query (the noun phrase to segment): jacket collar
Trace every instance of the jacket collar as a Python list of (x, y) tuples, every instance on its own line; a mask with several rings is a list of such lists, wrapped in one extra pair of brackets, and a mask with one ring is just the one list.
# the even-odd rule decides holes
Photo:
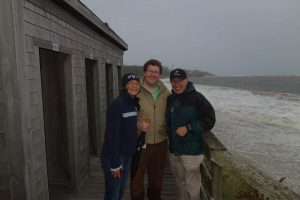
[(137, 97), (132, 97), (128, 94), (126, 90), (122, 89), (120, 92), (120, 96), (126, 100), (128, 102), (133, 102), (136, 98)]
[(135, 106), (136, 110), (138, 111), (140, 107), (139, 102), (139, 98), (137, 96), (133, 97), (132, 97), (128, 94), (126, 90), (122, 89), (120, 92), (120, 98), (123, 98), (125, 102), (126, 102)]
[(175, 95), (179, 96), (183, 96), (194, 91), (196, 91), (196, 90), (192, 82), (188, 81), (186, 88), (183, 92), (183, 93), (177, 95), (173, 90), (172, 88), (172, 96), (177, 96)]
[[(160, 85), (159, 89), (159, 93), (160, 93), (165, 90), (167, 90), (167, 88), (161, 80), (159, 78), (158, 82)], [(143, 75), (140, 79), (140, 82), (141, 88), (145, 89), (147, 91), (148, 91), (147, 88), (145, 88), (144, 83), (145, 85), (144, 79), (145, 79)]]

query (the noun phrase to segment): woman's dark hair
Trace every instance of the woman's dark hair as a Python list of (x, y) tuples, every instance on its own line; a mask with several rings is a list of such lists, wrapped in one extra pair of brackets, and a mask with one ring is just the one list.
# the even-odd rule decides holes
[(151, 59), (149, 60), (145, 63), (143, 68), (144, 72), (146, 72), (149, 65), (159, 66), (157, 67), (159, 67), (160, 75), (162, 74), (162, 67), (161, 62), (155, 59)]

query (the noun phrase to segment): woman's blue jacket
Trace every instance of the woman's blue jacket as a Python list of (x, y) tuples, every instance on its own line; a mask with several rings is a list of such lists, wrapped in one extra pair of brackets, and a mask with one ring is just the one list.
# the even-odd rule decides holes
[(121, 162), (120, 158), (125, 156), (126, 157), (134, 155), (136, 147), (137, 137), (137, 123), (138, 101), (137, 97), (132, 98), (125, 90), (122, 90), (119, 96), (115, 98), (109, 106), (107, 110), (105, 137), (102, 149), (101, 156), (110, 159), (111, 163), (111, 169), (115, 169), (121, 167)]

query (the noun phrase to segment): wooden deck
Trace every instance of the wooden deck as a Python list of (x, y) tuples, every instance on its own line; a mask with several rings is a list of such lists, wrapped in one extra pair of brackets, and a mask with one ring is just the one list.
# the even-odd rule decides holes
[[(60, 188), (51, 189), (50, 200), (99, 200), (104, 199), (104, 177), (99, 159), (100, 158), (91, 157), (90, 170), (90, 175), (81, 188), (80, 191), (76, 192)], [(164, 178), (164, 182), (162, 195), (162, 199), (167, 200), (173, 200), (177, 199), (175, 180), (168, 166), (165, 170)], [(126, 189), (125, 194), (123, 200), (130, 200), (129, 189), (129, 183)]]

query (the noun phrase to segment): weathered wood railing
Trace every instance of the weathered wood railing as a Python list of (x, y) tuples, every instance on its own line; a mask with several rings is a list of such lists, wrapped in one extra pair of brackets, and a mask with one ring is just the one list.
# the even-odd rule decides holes
[(201, 195), (203, 200), (219, 200), (223, 199), (222, 196), (223, 188), (224, 188), (222, 184), (223, 180), (222, 176), (225, 171), (231, 175), (237, 177), (241, 179), (263, 196), (264, 199), (273, 200), (299, 200), (300, 196), (285, 186), (269, 177), (251, 163), (247, 161), (237, 154), (232, 152), (229, 153), (224, 145), (217, 139), (213, 133), (210, 132), (205, 134), (204, 139), (204, 149), (206, 158), (201, 167), (202, 178)]

